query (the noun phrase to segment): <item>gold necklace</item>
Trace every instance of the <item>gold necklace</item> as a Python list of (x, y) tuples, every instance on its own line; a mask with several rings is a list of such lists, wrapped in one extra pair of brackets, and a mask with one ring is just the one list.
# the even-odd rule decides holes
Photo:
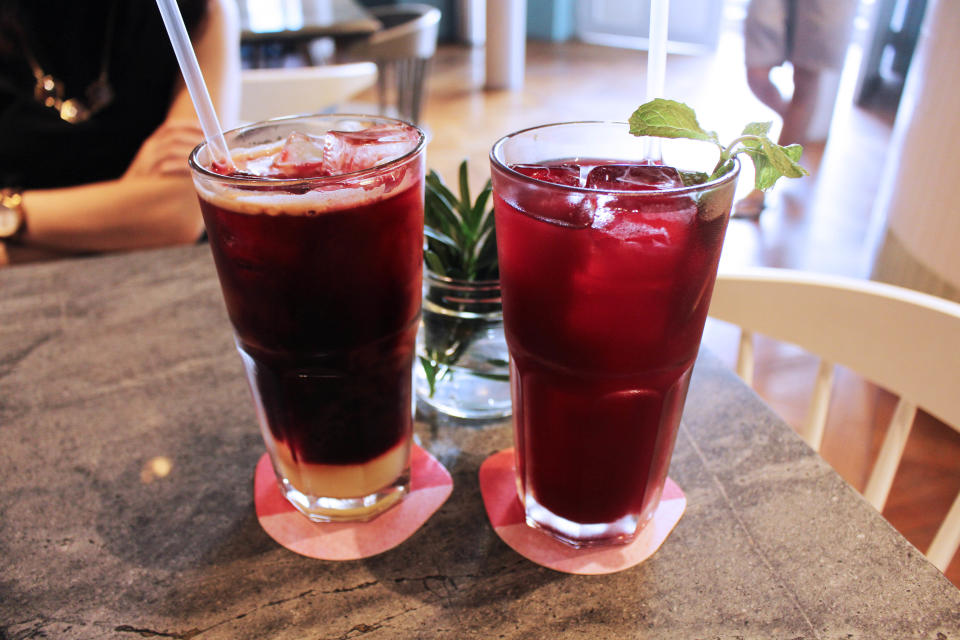
[(115, 96), (113, 88), (109, 81), (109, 59), (116, 18), (117, 1), (111, 7), (104, 39), (105, 43), (101, 59), (100, 71), (97, 78), (85, 88), (85, 99), (75, 98), (64, 99), (65, 91), (63, 82), (52, 75), (45, 72), (30, 49), (26, 45), (26, 38), (22, 38), (23, 49), (36, 81), (33, 92), (35, 100), (47, 107), (56, 110), (64, 121), (73, 124), (84, 122), (111, 104)]

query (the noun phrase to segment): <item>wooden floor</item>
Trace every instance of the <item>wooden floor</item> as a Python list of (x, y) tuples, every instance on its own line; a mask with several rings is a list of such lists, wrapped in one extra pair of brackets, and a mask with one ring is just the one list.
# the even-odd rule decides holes
[[(489, 176), (487, 154), (493, 142), (501, 135), (536, 124), (584, 119), (625, 120), (644, 98), (645, 52), (572, 43), (528, 43), (525, 87), (517, 91), (483, 91), (483, 55), (480, 49), (449, 45), (439, 48), (430, 77), (423, 121), (432, 139), (428, 149), (428, 164), (451, 182), (461, 159), (468, 158), (474, 190)], [(895, 116), (890, 109), (863, 110), (852, 105), (860, 51), (855, 44), (849, 52), (829, 142), (807, 148), (805, 162), (813, 176), (778, 188), (768, 200), (769, 207), (757, 222), (732, 220), (721, 261), (725, 265), (767, 265), (866, 277), (869, 273), (875, 230), (871, 228), (874, 200)], [(917, 421), (884, 515), (917, 547), (925, 550), (960, 485), (960, 434), (923, 415)], [(717, 52), (706, 57), (669, 56), (667, 72), (667, 95), (693, 105), (703, 126), (718, 131), (721, 139), (733, 139), (747, 121), (777, 118), (750, 94), (744, 77), (739, 27), (733, 22), (725, 27)], [(862, 490), (882, 437), (881, 426), (893, 410), (892, 396), (843, 370), (839, 372), (822, 454), (855, 488)], [(811, 388), (817, 364), (793, 346), (764, 341), (758, 345), (757, 392), (795, 428), (804, 418), (804, 394)], [(730, 328), (711, 320), (704, 342), (732, 365), (736, 349)], [(960, 586), (960, 557), (946, 574)], [(741, 192), (752, 182), (752, 175), (741, 176)]]

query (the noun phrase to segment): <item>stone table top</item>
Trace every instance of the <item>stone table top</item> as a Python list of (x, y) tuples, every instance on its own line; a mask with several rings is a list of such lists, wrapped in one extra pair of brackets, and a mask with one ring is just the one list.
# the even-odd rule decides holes
[[(478, 484), (478, 466), (487, 456), (512, 444), (509, 421), (476, 425), (419, 419), (416, 430), (422, 442), (453, 474), (452, 497), (418, 532), (397, 548), (366, 560), (335, 563), (301, 557), (275, 544), (259, 526), (253, 507), (253, 470), (263, 448), (207, 246), (130, 253), (0, 270), (0, 638), (352, 639), (411, 638), (609, 638), (960, 639), (960, 593), (718, 360), (704, 351), (695, 369), (670, 475), (685, 491), (689, 505), (678, 526), (656, 554), (639, 566), (610, 576), (573, 576), (531, 564), (502, 543), (487, 522)], [(148, 461), (161, 456), (172, 461), (169, 476), (150, 475)]]

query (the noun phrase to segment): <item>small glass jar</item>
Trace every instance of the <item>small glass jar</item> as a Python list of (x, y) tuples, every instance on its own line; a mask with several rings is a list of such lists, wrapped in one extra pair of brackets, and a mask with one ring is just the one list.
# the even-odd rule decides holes
[(511, 415), (508, 355), (504, 334), (499, 280), (475, 281), (458, 280), (438, 275), (425, 268), (424, 278), (422, 318), (417, 341), (417, 358), (414, 380), (418, 401), (440, 412), (457, 418), (478, 419), (494, 419)]

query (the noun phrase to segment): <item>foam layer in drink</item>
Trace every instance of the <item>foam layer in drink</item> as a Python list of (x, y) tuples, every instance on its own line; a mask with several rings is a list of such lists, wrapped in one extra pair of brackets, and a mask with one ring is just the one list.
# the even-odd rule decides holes
[(420, 178), (418, 170), (401, 166), (384, 175), (369, 177), (353, 185), (345, 181), (335, 184), (319, 184), (310, 187), (310, 191), (303, 192), (303, 187), (278, 185), (262, 191), (259, 187), (245, 189), (232, 185), (197, 183), (197, 191), (201, 198), (220, 208), (235, 212), (253, 215), (260, 214), (272, 215), (311, 216), (372, 204), (387, 197), (391, 194), (413, 187)]
[(405, 166), (373, 171), (412, 152), (420, 141), (420, 132), (411, 126), (379, 125), (354, 131), (328, 131), (321, 134), (291, 133), (284, 139), (258, 145), (230, 149), (235, 168), (211, 167), (214, 172), (237, 180), (222, 181), (199, 178), (195, 180), (200, 197), (220, 207), (241, 213), (277, 215), (312, 215), (370, 204), (397, 190), (408, 188), (419, 179), (419, 171), (411, 171)]

